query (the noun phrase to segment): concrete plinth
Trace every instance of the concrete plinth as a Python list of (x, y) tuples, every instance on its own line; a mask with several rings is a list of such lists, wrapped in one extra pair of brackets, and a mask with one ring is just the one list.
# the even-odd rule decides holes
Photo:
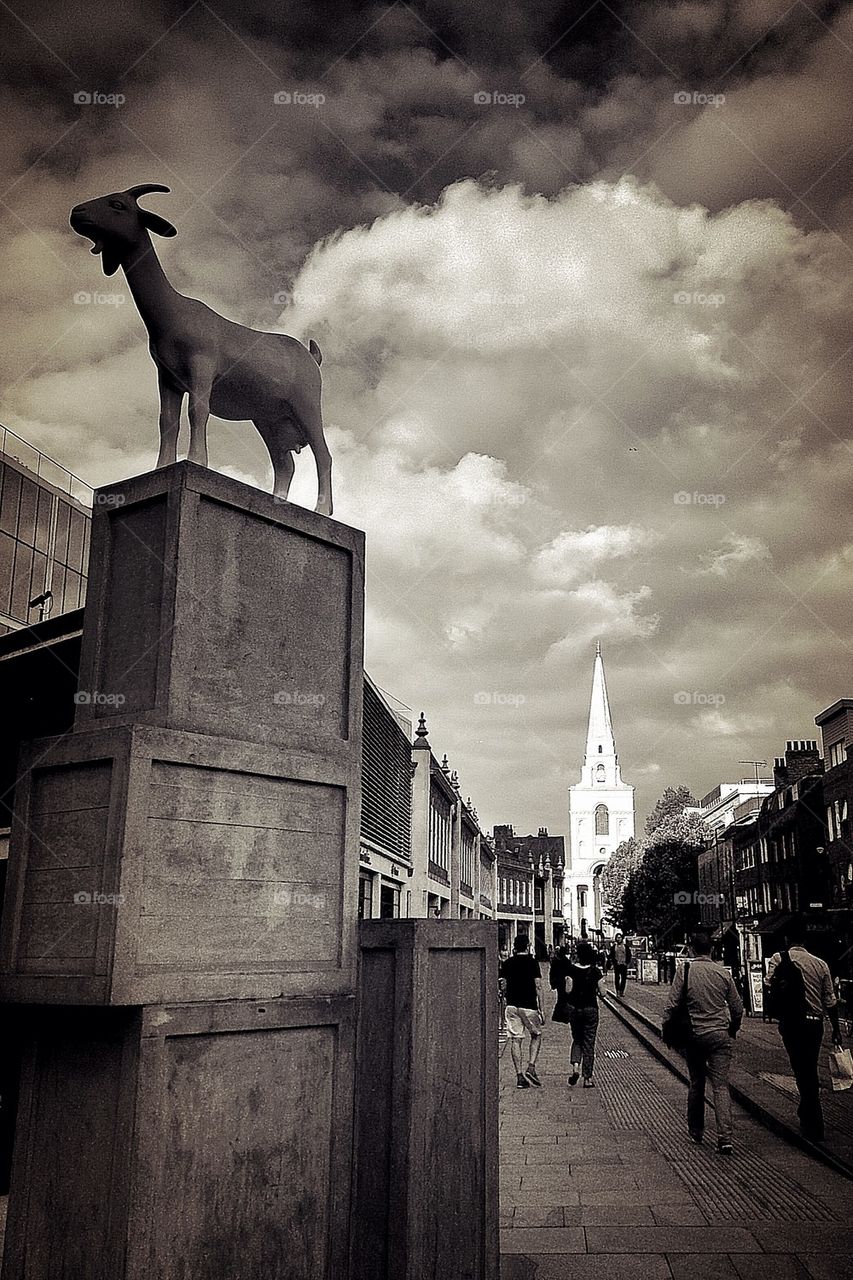
[(14, 1160), (3, 1280), (140, 1279), (342, 1280), (348, 1252), (362, 695), (363, 534), (187, 462), (96, 493), (80, 687), (73, 733), (34, 744), (22, 765), (0, 942), (0, 995), (29, 1005), (26, 1067)]
[(498, 942), (496, 922), (438, 920), (364, 920), (360, 926), (361, 963), (359, 976), (356, 1105), (356, 1174), (353, 1221), (353, 1280), (493, 1280), (499, 1277), (497, 1060), (498, 1056)]

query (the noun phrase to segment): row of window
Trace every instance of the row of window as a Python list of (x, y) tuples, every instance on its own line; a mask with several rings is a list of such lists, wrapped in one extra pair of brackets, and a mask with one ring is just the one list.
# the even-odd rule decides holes
[(755, 916), (781, 910), (796, 912), (799, 908), (798, 885), (786, 881), (775, 885), (767, 883), (747, 889), (745, 893), (747, 915)]
[(90, 523), (85, 513), (7, 464), (0, 462), (0, 613), (24, 625), (34, 618), (28, 603), (49, 589), (52, 593), (51, 612), (56, 615), (81, 606), (85, 599)]
[(795, 830), (783, 832), (780, 840), (769, 840), (763, 837), (741, 850), (738, 859), (738, 869), (748, 869), (756, 866), (756, 859), (761, 864), (775, 863), (786, 859), (795, 857), (797, 849)]
[(452, 824), (452, 814), (450, 802), (435, 789), (431, 789), (430, 800), (429, 835), (429, 860), (449, 875), (451, 856)]
[(374, 913), (379, 918), (400, 918), (401, 887), (381, 880), (379, 884), (379, 898), (377, 903), (374, 899), (374, 876), (361, 871), (359, 879), (358, 916), (361, 920), (374, 918)]

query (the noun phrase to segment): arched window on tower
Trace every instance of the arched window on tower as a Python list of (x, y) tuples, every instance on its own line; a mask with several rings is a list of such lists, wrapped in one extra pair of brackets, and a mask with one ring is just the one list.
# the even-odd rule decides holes
[(597, 766), (596, 773), (596, 781), (601, 782), (605, 782), (605, 768), (602, 762)]
[(599, 744), (598, 749), (598, 753), (602, 755), (603, 749), (603, 748), (601, 744)]
[(595, 834), (598, 836), (605, 835), (609, 835), (609, 814), (607, 806), (603, 804), (599, 804), (595, 810)]

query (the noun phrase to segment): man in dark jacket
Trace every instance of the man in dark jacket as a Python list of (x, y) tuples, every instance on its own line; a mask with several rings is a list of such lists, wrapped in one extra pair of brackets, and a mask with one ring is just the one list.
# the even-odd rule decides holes
[(632, 958), (631, 948), (623, 936), (622, 931), (617, 931), (614, 941), (608, 954), (608, 967), (612, 967), (614, 971), (616, 996), (620, 997), (624, 994), (627, 978), (627, 970)]

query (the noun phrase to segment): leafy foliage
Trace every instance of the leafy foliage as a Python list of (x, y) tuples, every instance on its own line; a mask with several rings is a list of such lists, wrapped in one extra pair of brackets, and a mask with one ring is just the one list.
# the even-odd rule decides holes
[(622, 916), (624, 905), (624, 899), (631, 875), (638, 868), (642, 856), (640, 843), (633, 836), (626, 841), (621, 842), (605, 866), (602, 876), (602, 890), (607, 906), (607, 917), (624, 929), (625, 925)]
[[(688, 789), (681, 786), (676, 788), (668, 787), (647, 820), (645, 837), (634, 851), (635, 865), (628, 867), (626, 882), (622, 885), (619, 909), (620, 922), (625, 931), (649, 933), (660, 938), (678, 927), (687, 928), (698, 916), (695, 896), (698, 886), (698, 853), (708, 837), (708, 830), (698, 815), (684, 813), (685, 808), (696, 803)], [(620, 867), (616, 866), (615, 879), (619, 887)], [(622, 859), (622, 866), (628, 858), (627, 852)]]
[(682, 813), (685, 808), (697, 806), (697, 801), (690, 791), (688, 787), (681, 785), (677, 787), (667, 787), (646, 820), (645, 827), (646, 836), (650, 836), (663, 822), (672, 817)]

